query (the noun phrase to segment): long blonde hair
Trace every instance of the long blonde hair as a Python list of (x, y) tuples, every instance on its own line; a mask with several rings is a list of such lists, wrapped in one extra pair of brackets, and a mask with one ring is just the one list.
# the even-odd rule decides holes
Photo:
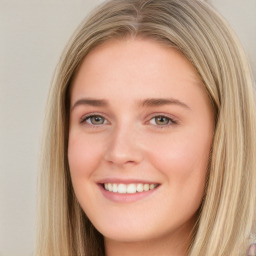
[(93, 256), (104, 255), (104, 241), (102, 235), (93, 227), (76, 200), (71, 182), (67, 157), (69, 112), (69, 91), (72, 80), (82, 61), (91, 49), (113, 38), (134, 37), (140, 37), (166, 44), (177, 49), (193, 64), (201, 78), (214, 107), (216, 119), (216, 124), (208, 176), (205, 193), (188, 255), (193, 256), (233, 256), (245, 254), (249, 234), (252, 230), (255, 213), (256, 178), (256, 117), (253, 84), (249, 67), (242, 49), (236, 37), (225, 21), (205, 2), (198, 0), (110, 0), (97, 8), (78, 28), (64, 52), (57, 68), (48, 99), (42, 148), (41, 169), (39, 177), (38, 224), (36, 256), (80, 256), (84, 255)]

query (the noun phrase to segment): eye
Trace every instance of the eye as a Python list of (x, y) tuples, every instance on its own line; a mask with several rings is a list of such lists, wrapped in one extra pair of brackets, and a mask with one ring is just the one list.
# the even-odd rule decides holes
[(169, 117), (158, 115), (160, 116), (156, 116), (151, 119), (150, 120), (150, 124), (156, 125), (159, 126), (165, 126), (169, 125), (173, 123), (175, 124), (176, 122), (170, 118)]
[(84, 122), (91, 124), (89, 125), (102, 125), (106, 123), (107, 122), (105, 118), (99, 115), (90, 115), (92, 116), (88, 116), (82, 119), (81, 123), (85, 123)]

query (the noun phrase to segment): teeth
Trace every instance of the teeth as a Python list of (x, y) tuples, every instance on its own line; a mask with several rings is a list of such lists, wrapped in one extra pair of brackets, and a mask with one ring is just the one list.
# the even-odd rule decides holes
[(148, 191), (149, 189), (149, 184), (144, 184), (143, 189), (145, 190), (143, 191)]
[(111, 191), (115, 192), (118, 192), (118, 188), (117, 184), (113, 184), (112, 188), (114, 189)]
[(136, 184), (121, 184), (105, 183), (104, 186), (105, 190), (109, 190), (107, 191), (123, 194), (130, 193), (134, 193), (148, 191), (153, 189), (157, 187), (157, 184), (140, 184), (142, 183)]
[(118, 191), (116, 192), (121, 193), (123, 194), (126, 193), (126, 185), (122, 184), (119, 184), (118, 187)]
[(143, 192), (143, 184), (137, 184), (137, 192)]
[(136, 193), (136, 185), (134, 184), (128, 184), (130, 185), (126, 186), (126, 193)]
[(154, 184), (150, 184), (149, 187), (150, 190), (155, 188), (155, 185)]

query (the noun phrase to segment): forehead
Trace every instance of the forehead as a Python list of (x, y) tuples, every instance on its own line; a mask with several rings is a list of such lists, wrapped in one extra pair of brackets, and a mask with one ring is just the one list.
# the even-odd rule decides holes
[(71, 93), (71, 102), (81, 95), (96, 96), (100, 93), (104, 97), (113, 94), (117, 97), (123, 96), (123, 94), (137, 96), (151, 97), (152, 93), (159, 97), (165, 97), (167, 91), (176, 91), (177, 94), (181, 89), (184, 93), (184, 88), (194, 86), (201, 90), (203, 88), (201, 80), (195, 69), (192, 65), (180, 52), (175, 49), (148, 39), (129, 38), (120, 40), (111, 40), (106, 42), (90, 51), (83, 61), (73, 81)]

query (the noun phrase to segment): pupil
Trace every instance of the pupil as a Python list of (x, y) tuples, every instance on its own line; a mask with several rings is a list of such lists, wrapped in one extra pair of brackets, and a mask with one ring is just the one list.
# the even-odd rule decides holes
[(98, 123), (102, 123), (102, 118), (98, 116), (95, 116), (94, 119), (95, 122)]
[(161, 116), (157, 118), (158, 123), (163, 124), (167, 124), (168, 120), (164, 117), (161, 117)]

